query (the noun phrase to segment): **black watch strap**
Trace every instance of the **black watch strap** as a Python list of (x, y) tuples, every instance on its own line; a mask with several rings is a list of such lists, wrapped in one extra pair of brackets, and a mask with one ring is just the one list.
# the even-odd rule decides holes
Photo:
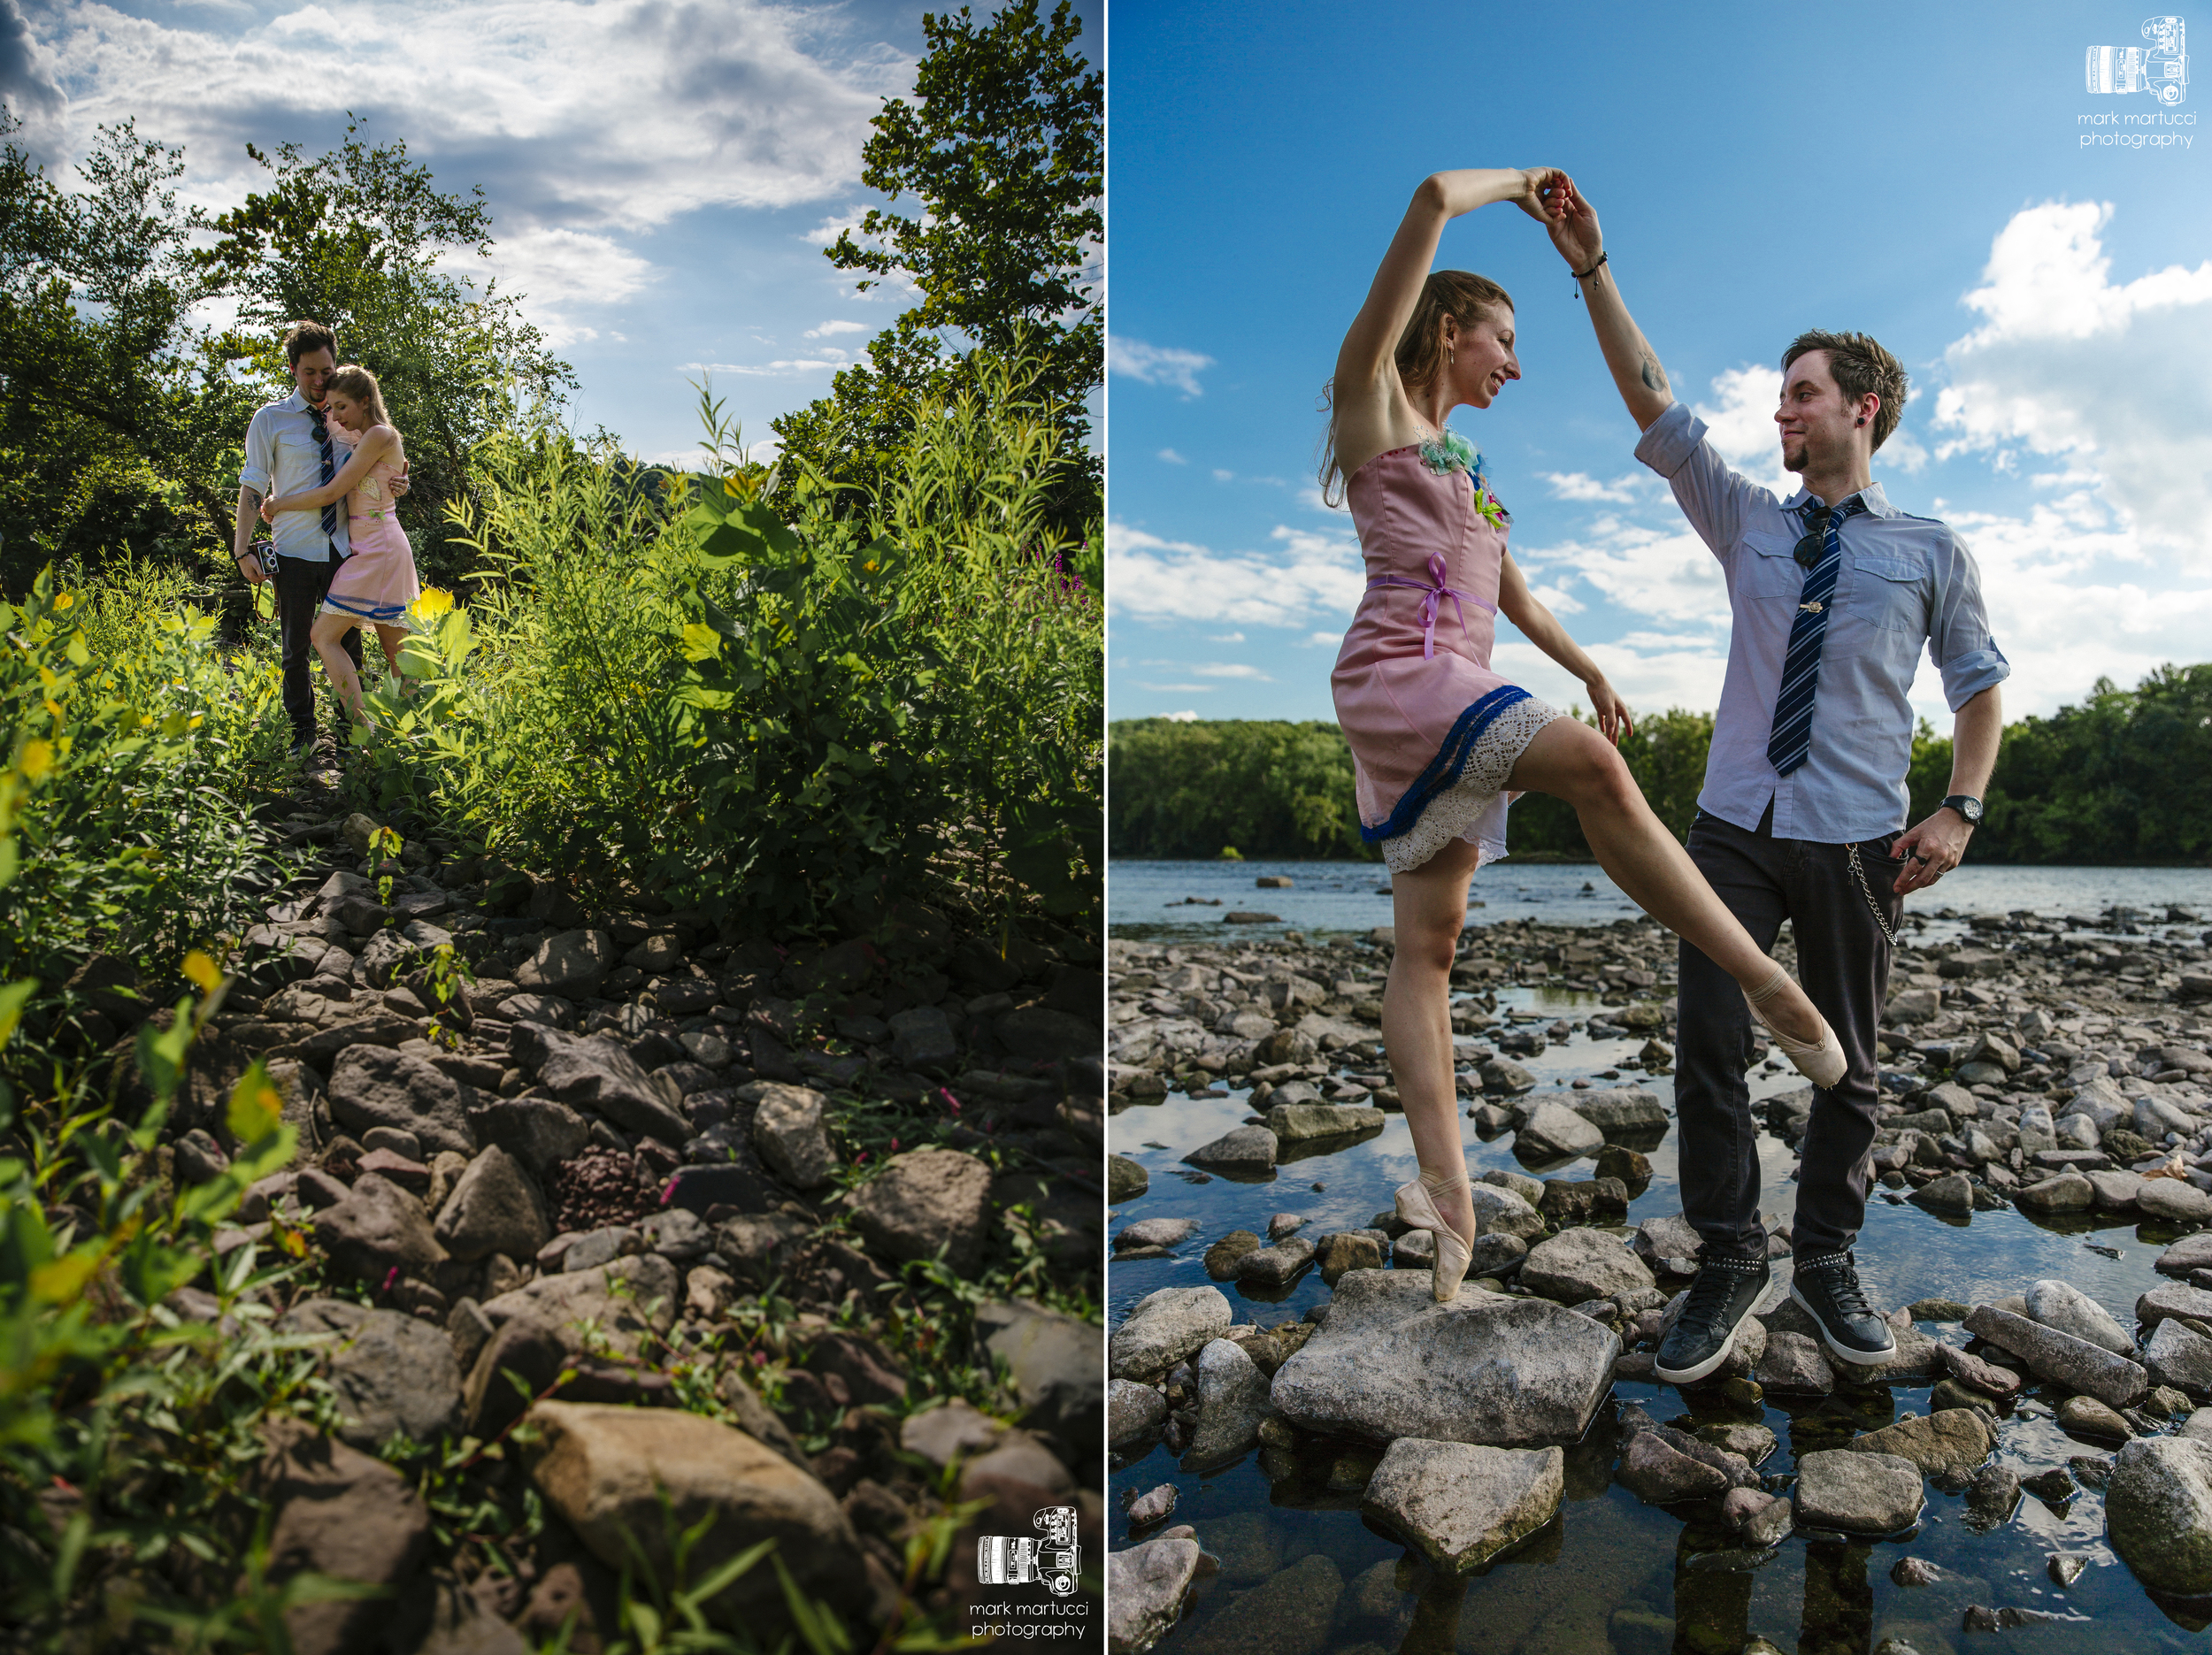
[(1970, 795), (1958, 794), (1948, 796), (1942, 801), (1940, 808), (1951, 808), (1970, 825), (1978, 825), (1984, 815), (1984, 805), (1981, 800)]

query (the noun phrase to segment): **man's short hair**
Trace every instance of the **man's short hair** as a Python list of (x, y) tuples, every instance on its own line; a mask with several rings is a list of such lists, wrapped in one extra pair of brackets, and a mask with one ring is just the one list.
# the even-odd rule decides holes
[(1797, 359), (1813, 350), (1826, 350), (1832, 379), (1847, 398), (1854, 403), (1870, 392), (1881, 399), (1873, 423), (1872, 448), (1878, 449), (1898, 425), (1909, 397), (1909, 379), (1900, 361), (1866, 333), (1811, 330), (1800, 334), (1782, 356), (1785, 375)]
[(328, 349), (335, 359), (335, 341), (334, 331), (324, 324), (310, 320), (298, 320), (290, 324), (282, 339), (288, 367), (296, 366), (301, 356), (319, 349)]

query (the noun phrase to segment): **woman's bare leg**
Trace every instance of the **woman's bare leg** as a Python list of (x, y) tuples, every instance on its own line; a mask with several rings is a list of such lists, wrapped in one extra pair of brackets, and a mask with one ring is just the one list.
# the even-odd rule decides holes
[[(1547, 793), (1574, 807), (1587, 840), (1607, 874), (1651, 916), (1704, 953), (1747, 990), (1761, 987), (1776, 969), (1699, 872), (1684, 848), (1656, 818), (1616, 749), (1596, 731), (1564, 716), (1544, 727), (1517, 760), (1508, 785), (1512, 789)], [(1793, 981), (1762, 1008), (1774, 1024), (1797, 1039), (1818, 1038), (1822, 1019), (1802, 990)]]
[[(1459, 1124), (1449, 1020), (1449, 973), (1463, 922), (1469, 881), (1479, 860), (1476, 847), (1456, 839), (1417, 870), (1392, 874), (1395, 943), (1383, 1000), (1382, 1027), (1389, 1063), (1422, 1170), (1432, 1175), (1465, 1175), (1465, 1153)], [(1471, 1195), (1463, 1185), (1435, 1198), (1439, 1212), (1463, 1240), (1472, 1243), (1477, 1230)]]
[(403, 698), (411, 693), (412, 686), (402, 675), (399, 665), (401, 651), (409, 632), (406, 627), (382, 624), (376, 624), (376, 632), (388, 663), (389, 684)]
[(343, 647), (344, 635), (357, 623), (349, 617), (326, 613), (318, 616), (311, 629), (310, 640), (349, 715), (357, 722), (365, 722), (361, 682)]

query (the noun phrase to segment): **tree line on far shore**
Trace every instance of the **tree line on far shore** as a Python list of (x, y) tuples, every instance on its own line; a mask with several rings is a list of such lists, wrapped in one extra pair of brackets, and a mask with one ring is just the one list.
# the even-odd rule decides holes
[[(2156, 669), (2131, 691), (2101, 678), (2082, 703), (2009, 724), (1970, 858), (1978, 862), (2116, 865), (2212, 863), (2212, 663)], [(1359, 837), (1350, 753), (1333, 722), (1149, 719), (1117, 721), (1109, 726), (1109, 854), (1118, 858), (1214, 859), (1231, 848), (1244, 858), (1379, 860)], [(1713, 727), (1712, 714), (1674, 709), (1642, 718), (1620, 750), (1656, 814), (1679, 837), (1694, 821)], [(1510, 838), (1515, 854), (1588, 861), (1591, 853), (1572, 810), (1559, 800), (1532, 793), (1513, 807)], [(1923, 720), (1914, 739), (1909, 779), (1912, 821), (1932, 810), (1948, 791), (1952, 743)]]

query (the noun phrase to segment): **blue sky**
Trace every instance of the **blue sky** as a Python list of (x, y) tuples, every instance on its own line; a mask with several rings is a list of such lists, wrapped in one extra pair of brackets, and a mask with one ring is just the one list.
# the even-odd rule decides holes
[[(1110, 71), (1110, 716), (1331, 718), (1327, 674), (1363, 579), (1348, 516), (1321, 506), (1313, 472), (1317, 394), (1386, 244), (1421, 178), (1446, 166), (1562, 165), (1596, 206), (1620, 288), (1671, 377), (1739, 471), (1786, 488), (1771, 419), (1780, 348), (1804, 326), (1864, 329), (1903, 359), (1915, 387), (1901, 427), (1874, 463), (1893, 502), (1960, 527), (1981, 565), (2015, 717), (2078, 700), (2101, 673), (2129, 686), (2158, 663), (2212, 660), (2212, 158), (2199, 124), (2212, 83), (2174, 108), (2085, 88), (2088, 46), (2143, 46), (2139, 4), (1371, 6), (1115, 2)], [(1514, 294), (1524, 374), (1487, 411), (1458, 410), (1515, 517), (1511, 546), (1533, 584), (1636, 708), (1714, 707), (1725, 660), (1727, 612), (1717, 567), (1632, 450), (1637, 433), (1611, 387), (1571, 280), (1536, 223), (1499, 204), (1449, 226), (1439, 264), (1483, 272)], [(1564, 706), (1581, 687), (1502, 623), (1499, 669)], [(2162, 112), (2185, 124), (2120, 128), (2177, 142), (2083, 145), (2114, 128), (2082, 118)], [(1924, 663), (1913, 699), (1947, 732), (1936, 673)]]
[(891, 286), (856, 297), (821, 249), (875, 200), (860, 184), (861, 149), (884, 96), (906, 94), (924, 44), (921, 4), (775, 4), (764, 0), (351, 0), (341, 6), (287, 0), (0, 0), (0, 96), (26, 123), (26, 142), (60, 174), (88, 149), (97, 125), (134, 116), (142, 134), (187, 146), (186, 198), (216, 208), (233, 204), (262, 177), (243, 149), (295, 140), (315, 154), (340, 141), (349, 110), (368, 118), (372, 140), (403, 139), (449, 191), (486, 188), (498, 246), (494, 270), (578, 371), (575, 423), (607, 426), (648, 458), (690, 456), (699, 433), (689, 382), (708, 372), (751, 440), (769, 438), (768, 418), (812, 400), (909, 300)]

